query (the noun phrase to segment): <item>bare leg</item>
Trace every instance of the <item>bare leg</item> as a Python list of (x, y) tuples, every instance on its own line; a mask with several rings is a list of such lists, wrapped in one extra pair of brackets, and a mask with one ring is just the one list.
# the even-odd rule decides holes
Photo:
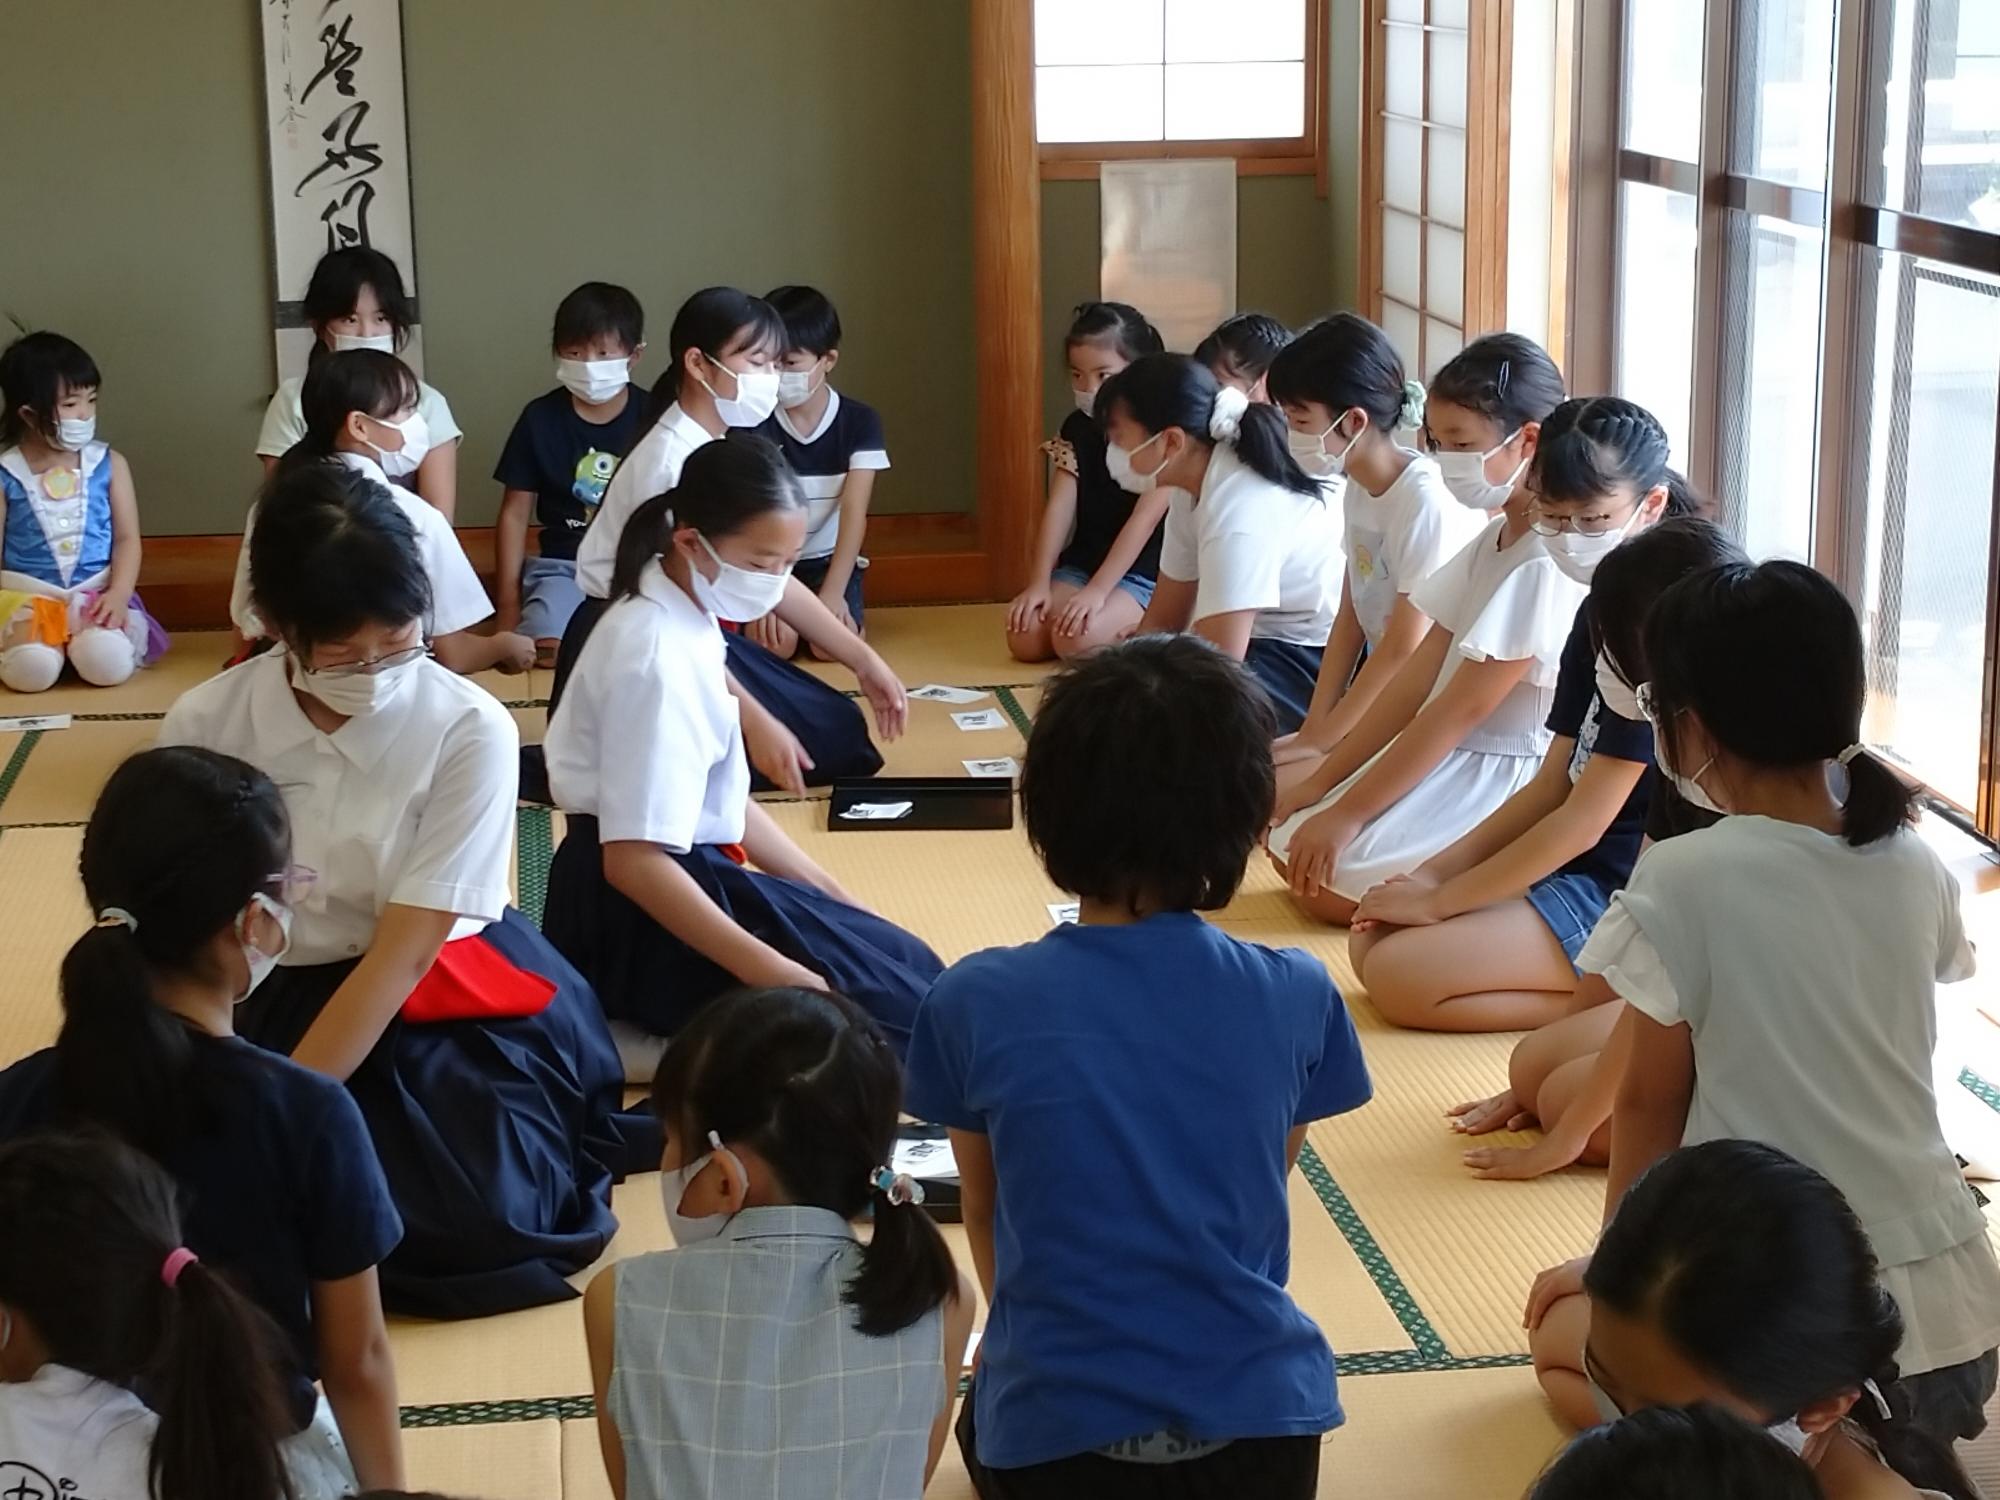
[(1554, 934), (1525, 900), (1516, 899), (1454, 917), (1437, 925), (1399, 930), (1375, 944), (1368, 955), (1367, 987), (1371, 1004), (1391, 1024), (1426, 1030), (1477, 1032), (1535, 1029), (1568, 1014), (1571, 1008), (1576, 975)]
[[(1537, 1096), (1536, 1112), (1552, 1134), (1561, 1130), (1565, 1119), (1584, 1093), (1601, 1054), (1587, 1053), (1557, 1067), (1547, 1076)], [(1591, 1167), (1608, 1166), (1609, 1155), (1610, 1123), (1608, 1118), (1596, 1123), (1575, 1164)]]
[[(1051, 643), (1057, 656), (1066, 660), (1100, 649), (1130, 636), (1142, 620), (1144, 611), (1135, 599), (1122, 588), (1114, 588), (1104, 606), (1094, 614), (1084, 633), (1077, 636), (1052, 634)], [(1058, 613), (1052, 597), (1051, 615)]]
[(1049, 602), (1041, 618), (1022, 631), (1008, 630), (1007, 637), (1010, 654), (1017, 660), (1026, 663), (1047, 662), (1056, 656), (1053, 632), (1054, 626), (1067, 602), (1076, 592), (1074, 585), (1054, 582), (1051, 586)]
[[(1300, 910), (1319, 921), (1336, 926), (1349, 926), (1359, 903), (1341, 896), (1329, 889), (1323, 889), (1315, 895), (1303, 896), (1288, 890), (1289, 897)], [(1281, 877), (1290, 880), (1287, 864), (1277, 854), (1269, 854), (1268, 858)]]
[(1576, 1062), (1593, 1058), (1606, 1046), (1621, 1012), (1616, 1004), (1596, 1004), (1585, 1010), (1561, 1018), (1532, 1033), (1517, 1045), (1510, 1060), (1510, 1081), (1517, 1096), (1529, 1105), (1545, 1128), (1552, 1125), (1557, 1116), (1543, 1114), (1538, 1103), (1553, 1076)]
[(1589, 1305), (1587, 1297), (1577, 1295), (1564, 1298), (1551, 1306), (1529, 1338), (1536, 1374), (1559, 1419), (1571, 1428), (1579, 1430), (1595, 1426), (1600, 1420), (1583, 1371), (1583, 1353), (1589, 1328)]

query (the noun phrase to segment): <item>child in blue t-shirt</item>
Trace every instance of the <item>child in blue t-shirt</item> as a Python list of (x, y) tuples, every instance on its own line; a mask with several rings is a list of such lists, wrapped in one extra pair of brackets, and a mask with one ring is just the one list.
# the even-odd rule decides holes
[[(778, 312), (787, 330), (786, 349), (781, 365), (778, 409), (756, 430), (777, 444), (800, 479), (808, 504), (807, 536), (793, 572), (842, 622), (860, 634), (864, 624), (862, 575), (868, 565), (862, 550), (876, 473), (890, 467), (880, 418), (875, 409), (830, 387), (830, 377), (838, 363), (842, 331), (836, 308), (824, 294), (809, 286), (787, 285), (775, 289), (765, 298)], [(745, 626), (745, 635), (784, 658), (794, 655), (800, 644), (797, 634), (773, 613)]]
[[(619, 462), (645, 428), (646, 403), (629, 378), (644, 349), (642, 307), (630, 290), (609, 283), (587, 282), (566, 295), (556, 310), (552, 342), (559, 385), (525, 405), (505, 445), (493, 476), (504, 488), (495, 539), (498, 630), (523, 632), (535, 641), (538, 667), (551, 668), (564, 630), (583, 596), (576, 582), (576, 551)], [(526, 555), (530, 514), (541, 527), (538, 556)]]
[(1208, 644), (1186, 635), (1137, 638), (1079, 662), (1049, 687), (1030, 739), (1020, 791), (1028, 834), (1054, 882), (1080, 897), (1080, 919), (1024, 947), (973, 954), (943, 974), (921, 1006), (907, 1059), (907, 1110), (948, 1127), (962, 1178), (964, 1222), (992, 1313), (958, 1432), (968, 1470), (984, 1500), (1034, 1493), (1225, 1494), (1288, 1500), (1316, 1493), (1321, 1434), (1343, 1423), (1327, 1341), (1286, 1292), (1290, 1230), (1286, 1181), (1311, 1121), (1360, 1107), (1372, 1094), (1353, 1024), (1326, 969), (1308, 956), (1238, 941), (1196, 915), (1229, 902), (1274, 806), (1273, 710), (1251, 676)]

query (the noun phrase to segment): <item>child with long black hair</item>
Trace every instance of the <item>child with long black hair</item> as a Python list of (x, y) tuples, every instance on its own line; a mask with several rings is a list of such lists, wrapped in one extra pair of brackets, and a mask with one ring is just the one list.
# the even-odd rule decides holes
[[(431, 584), (433, 613), (427, 625), (436, 659), (453, 670), (468, 675), (494, 667), (509, 673), (523, 672), (534, 660), (533, 639), (509, 630), (477, 635), (472, 629), (495, 612), (451, 525), (437, 509), (392, 483), (382, 465), (408, 441), (405, 425), (418, 406), (421, 384), (400, 358), (371, 348), (326, 354), (306, 373), (299, 394), (304, 433), (279, 461), (274, 476), (308, 463), (339, 462), (381, 485), (411, 519)], [(249, 538), (258, 514), (253, 505), (239, 552), (231, 600), (231, 621), (250, 640), (267, 634), (251, 600)]]
[[(1916, 1494), (1975, 1500), (1978, 1494), (1935, 1425), (1937, 1388), (1899, 1377), (1898, 1348), (1908, 1348), (1905, 1310), (1878, 1276), (1878, 1251), (1836, 1186), (1811, 1168), (1772, 1146), (1736, 1139), (1715, 1139), (1669, 1153), (1650, 1166), (1616, 1205), (1593, 1256), (1537, 1283), (1529, 1311), (1537, 1374), (1560, 1415), (1574, 1426), (1617, 1423), (1646, 1408), (1713, 1401), (1750, 1420), (1810, 1464), (1828, 1500), (1908, 1500)], [(1961, 1310), (1990, 1321), (1994, 1302)]]
[(1527, 1500), (1757, 1500), (1826, 1500), (1811, 1468), (1764, 1430), (1719, 1405), (1652, 1406), (1583, 1433), (1559, 1456), (1530, 1491)]
[(1277, 411), (1219, 383), (1207, 367), (1185, 355), (1155, 353), (1113, 376), (1098, 393), (1098, 408), (1108, 441), (1107, 464), (1115, 480), (1133, 494), (1169, 491), (1158, 584), (1140, 627), (1142, 633), (1192, 631), (1247, 666), (1272, 698), (1280, 730), (1295, 729), (1304, 714), (1334, 615), (1341, 561), (1338, 501), (1287, 452), (1284, 421)]
[(607, 1015), (656, 1035), (672, 1035), (717, 995), (743, 984), (835, 988), (861, 1004), (901, 1050), (920, 999), (943, 965), (922, 941), (861, 907), (752, 800), (738, 707), (727, 680), (724, 624), (766, 614), (790, 584), (789, 569), (804, 539), (805, 499), (776, 445), (752, 433), (735, 433), (691, 452), (675, 487), (645, 502), (626, 525), (612, 587), (615, 598), (578, 660), (568, 693), (554, 712), (545, 747), (552, 792), (570, 819), (552, 867), (544, 925), (551, 939), (592, 982)]
[(1047, 501), (1037, 533), (1035, 558), (1029, 583), (1010, 603), (1006, 626), (1009, 650), (1019, 661), (1036, 662), (1077, 655), (1128, 635), (1137, 627), (1156, 588), (1166, 493), (1129, 494), (1109, 475), (1099, 396), (1104, 384), (1134, 361), (1165, 348), (1159, 332), (1135, 307), (1119, 302), (1091, 301), (1076, 307), (1064, 344), (1074, 411), (1066, 415), (1056, 437), (1045, 446), (1051, 461)]
[[(974, 1309), (973, 1295), (923, 1208), (921, 1187), (889, 1169), (902, 1097), (900, 1062), (878, 1029), (848, 1000), (814, 988), (742, 990), (717, 1000), (689, 1023), (666, 1051), (652, 1085), (652, 1103), (664, 1127), (662, 1196), (677, 1249), (627, 1259), (597, 1276), (584, 1307), (604, 1459), (618, 1500), (730, 1500), (751, 1494), (781, 1500), (864, 1500), (921, 1493), (942, 1451)], [(854, 1234), (860, 1222), (873, 1225), (865, 1245)]]
[(1269, 314), (1247, 312), (1228, 317), (1197, 344), (1192, 357), (1209, 367), (1219, 382), (1242, 391), (1252, 402), (1268, 402), (1267, 378), (1270, 365), (1294, 337), (1290, 329)]
[(305, 1489), (295, 1483), (282, 1448), (288, 1415), (269, 1361), (276, 1331), (224, 1276), (185, 1247), (172, 1179), (138, 1152), (105, 1136), (44, 1135), (0, 1145), (0, 1212), (10, 1231), (0, 1243), (0, 1452), (11, 1495), (89, 1497), (93, 1500), (292, 1500), (351, 1493), (353, 1487)]
[(2000, 1273), (1983, 1216), (1939, 1127), (1931, 1061), (1937, 1038), (1935, 986), (1973, 973), (1954, 877), (1911, 824), (1912, 791), (1860, 742), (1867, 680), (1861, 630), (1847, 599), (1828, 578), (1797, 562), (1723, 565), (1683, 579), (1660, 598), (1644, 628), (1650, 680), (1637, 693), (1657, 732), (1661, 770), (1692, 802), (1728, 813), (1718, 823), (1650, 848), (1585, 945), (1578, 965), (1602, 976), (1627, 1005), (1630, 1051), (1612, 1120), (1608, 1207), (1647, 1166), (1676, 1147), (1731, 1136), (1770, 1143), (1822, 1171), (1844, 1194), (1865, 1228), (1907, 1325), (1897, 1360), (1922, 1426), (1948, 1441), (1982, 1431), (2000, 1344)]

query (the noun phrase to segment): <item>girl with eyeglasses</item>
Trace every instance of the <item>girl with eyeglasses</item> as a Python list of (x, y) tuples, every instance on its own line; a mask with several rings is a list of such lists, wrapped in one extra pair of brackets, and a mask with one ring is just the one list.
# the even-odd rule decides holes
[(296, 906), (289, 951), (237, 1017), (243, 1036), (348, 1085), (375, 1141), (407, 1234), (383, 1268), (384, 1299), (392, 1310), (437, 1318), (479, 1315), (573, 1297), (567, 1276), (596, 1260), (616, 1226), (608, 1202), (614, 1174), (658, 1155), (649, 1124), (621, 1114), (621, 1069), (598, 1003), (585, 982), (509, 901), (518, 763), (518, 731), (499, 701), (428, 657), (431, 591), (409, 518), (377, 485), (341, 464), (307, 464), (279, 474), (260, 505), (250, 547), (252, 601), (282, 646), (186, 693), (167, 715), (161, 741), (227, 751), (259, 767), (283, 789), (300, 861), (319, 872), (312, 892)]

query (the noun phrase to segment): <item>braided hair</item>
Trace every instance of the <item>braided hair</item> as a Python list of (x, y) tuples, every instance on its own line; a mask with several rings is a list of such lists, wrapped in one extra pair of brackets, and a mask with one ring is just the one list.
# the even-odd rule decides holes
[(1663, 485), (1668, 495), (1662, 516), (1706, 516), (1709, 506), (1670, 465), (1670, 442), (1663, 426), (1648, 409), (1620, 397), (1574, 398), (1556, 407), (1543, 422), (1530, 476), (1531, 487), (1545, 500), (1559, 504), (1597, 501), (1624, 485), (1640, 498)]

